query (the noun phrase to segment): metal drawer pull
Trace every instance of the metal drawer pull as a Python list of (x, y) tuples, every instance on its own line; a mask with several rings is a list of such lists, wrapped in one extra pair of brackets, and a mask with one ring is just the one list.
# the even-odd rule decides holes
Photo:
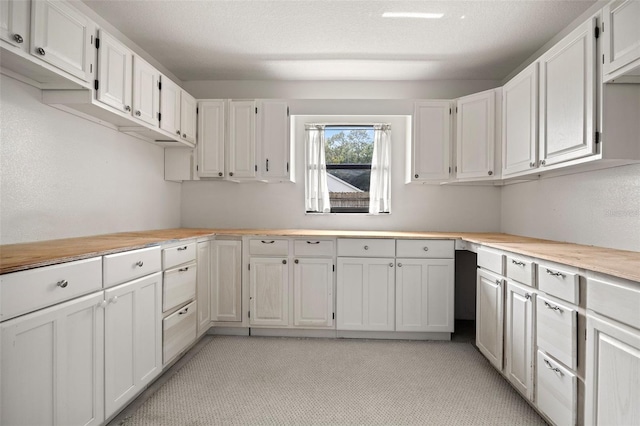
[(557, 374), (562, 377), (564, 375), (562, 371), (558, 368), (557, 367), (553, 367), (551, 363), (547, 360), (545, 359), (544, 361), (547, 367), (548, 368), (553, 371)]
[(561, 313), (563, 313), (563, 311), (560, 307), (552, 305), (545, 301), (544, 303), (547, 308), (552, 310), (557, 311)]
[(179, 272), (185, 272), (189, 270), (189, 267), (184, 267), (186, 268), (181, 268), (180, 267)]
[(68, 285), (68, 281), (66, 280), (60, 280), (62, 281), (58, 281), (56, 285), (59, 287), (64, 288), (66, 288)]
[(262, 240), (260, 241), (264, 244), (271, 244), (275, 243), (275, 240), (268, 241)]
[(184, 247), (178, 247), (177, 249), (178, 251), (182, 251), (187, 249), (187, 246), (182, 246)]
[(553, 276), (560, 277), (564, 279), (566, 277), (565, 274), (564, 274), (560, 272), (556, 272), (549, 270), (551, 269), (546, 269), (546, 273)]
[(179, 312), (179, 315), (183, 315), (187, 313), (189, 308), (188, 307), (186, 308), (182, 311)]
[(307, 241), (307, 244), (314, 244), (312, 245), (320, 244), (320, 241)]
[(519, 261), (515, 261), (517, 260), (512, 259), (512, 263), (519, 266), (525, 266), (525, 262)]
[(135, 263), (135, 266), (142, 267), (144, 263), (142, 262), (144, 261), (139, 261)]
[(368, 250), (369, 248), (368, 244), (367, 246), (366, 244), (364, 247), (364, 250)]
[(429, 247), (424, 247), (423, 250), (425, 251), (429, 251)]

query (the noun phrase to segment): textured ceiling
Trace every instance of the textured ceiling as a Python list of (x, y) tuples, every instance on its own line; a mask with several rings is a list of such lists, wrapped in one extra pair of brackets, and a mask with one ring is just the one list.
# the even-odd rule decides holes
[[(191, 1), (128, 0), (124, 1), (84, 0), (87, 5), (112, 24), (182, 80), (373, 80), (502, 79), (595, 2), (591, 0), (400, 1), (319, 0), (311, 1), (283, 0), (225, 0)], [(382, 12), (444, 12), (444, 18), (437, 20), (381, 18)]]

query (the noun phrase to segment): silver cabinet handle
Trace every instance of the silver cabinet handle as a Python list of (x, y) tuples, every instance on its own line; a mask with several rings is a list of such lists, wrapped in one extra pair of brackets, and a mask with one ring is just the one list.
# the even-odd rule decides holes
[(45, 56), (45, 50), (41, 47), (40, 47), (36, 49), (36, 52), (42, 56)]
[(14, 41), (19, 44), (23, 43), (24, 40), (22, 36), (18, 34), (14, 34), (13, 37)]
[(107, 306), (107, 302), (106, 300), (102, 300), (98, 305), (99, 308), (105, 308)]
[(517, 260), (512, 259), (512, 263), (518, 266), (525, 266), (525, 262), (519, 261), (515, 261)]
[(560, 376), (562, 376), (564, 375), (562, 371), (558, 368), (553, 366), (547, 359), (544, 360), (546, 367), (553, 371)]
[(315, 245), (320, 244), (320, 241), (307, 241), (307, 244), (311, 244)]
[(525, 293), (525, 299), (529, 300), (530, 298), (531, 300), (531, 294), (527, 293)]
[(393, 263), (389, 263), (389, 267), (393, 267), (395, 265)]
[(275, 243), (275, 240), (268, 241), (262, 240), (261, 239), (261, 243), (266, 244), (271, 244)]
[(144, 265), (143, 261), (139, 261), (135, 263), (135, 266), (142, 267)]
[(502, 282), (502, 280), (498, 279), (495, 281), (498, 286), (501, 286)]
[(429, 247), (425, 247), (422, 249), (426, 252), (429, 251)]
[(530, 166), (531, 168), (535, 167), (535, 162), (530, 162)]
[(117, 296), (113, 296), (109, 301), (109, 303), (116, 304), (118, 300), (118, 297)]
[(398, 263), (398, 267), (402, 267), (402, 263)]
[(546, 165), (546, 160), (543, 160), (541, 161), (540, 162), (541, 165)]
[(365, 249), (363, 250), (368, 250), (369, 248), (368, 244), (367, 246), (366, 244), (363, 248)]
[(189, 267), (183, 267), (185, 268), (181, 268), (177, 271), (181, 272), (185, 272), (189, 270)]
[(177, 314), (182, 315), (183, 315), (187, 313), (189, 308), (188, 307), (186, 308), (182, 311), (181, 311)]
[(552, 305), (545, 301), (544, 304), (547, 308), (552, 310), (557, 311), (560, 313), (563, 313), (563, 310), (558, 306), (556, 306)]
[(177, 250), (179, 251), (183, 251), (187, 249), (187, 246), (182, 246), (184, 247), (178, 247)]
[(56, 285), (61, 288), (66, 288), (68, 285), (68, 281), (66, 280), (61, 280), (57, 282)]
[(555, 272), (549, 269), (546, 269), (546, 273), (552, 276), (564, 278), (563, 279), (566, 277), (565, 274), (564, 274), (560, 272)]
[(135, 113), (136, 116), (140, 117), (141, 115), (141, 111), (139, 110), (138, 109)]

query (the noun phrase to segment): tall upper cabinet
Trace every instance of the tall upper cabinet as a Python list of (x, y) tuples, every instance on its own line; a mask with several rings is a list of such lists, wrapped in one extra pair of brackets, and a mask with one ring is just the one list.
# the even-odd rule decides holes
[(29, 49), (30, 35), (29, 25), (30, 21), (30, 3), (23, 0), (4, 0), (0, 2), (0, 39), (15, 47), (25, 51)]
[(426, 182), (436, 180), (448, 179), (451, 171), (450, 156), (452, 104), (449, 100), (435, 100), (433, 101), (419, 101), (414, 104), (413, 123), (413, 136), (411, 140), (411, 149), (408, 149), (407, 170), (406, 182)]
[(223, 177), (225, 174), (224, 160), (225, 156), (225, 100), (209, 100), (198, 102), (198, 140), (197, 149), (198, 175), (201, 177)]
[(618, 0), (610, 3), (604, 7), (602, 28), (603, 80), (609, 81), (614, 79), (619, 82), (631, 82), (640, 83), (640, 2), (636, 0)]
[(287, 100), (259, 100), (257, 103), (257, 133), (256, 131), (257, 144), (260, 149), (260, 160), (258, 168), (261, 172), (261, 179), (268, 181), (284, 181), (289, 180), (290, 174), (290, 156), (291, 144), (289, 143), (290, 137), (289, 106)]

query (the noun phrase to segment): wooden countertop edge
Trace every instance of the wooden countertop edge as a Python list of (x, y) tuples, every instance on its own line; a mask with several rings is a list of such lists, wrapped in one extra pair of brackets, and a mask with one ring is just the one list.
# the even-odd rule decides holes
[[(457, 239), (543, 260), (558, 263), (634, 281), (640, 282), (640, 252), (636, 252), (567, 243), (499, 233), (380, 231), (308, 230), (264, 229), (222, 229), (179, 228), (171, 229), (111, 234), (0, 246), (0, 274), (3, 274), (63, 263), (169, 243), (221, 235), (229, 236), (234, 235), (242, 236), (261, 235), (289, 237), (327, 237), (362, 238)], [(69, 253), (65, 254), (59, 247), (70, 246)], [(19, 255), (5, 255), (8, 251), (21, 253)], [(583, 259), (594, 256), (599, 259)], [(629, 267), (621, 267), (620, 258), (623, 264)]]

